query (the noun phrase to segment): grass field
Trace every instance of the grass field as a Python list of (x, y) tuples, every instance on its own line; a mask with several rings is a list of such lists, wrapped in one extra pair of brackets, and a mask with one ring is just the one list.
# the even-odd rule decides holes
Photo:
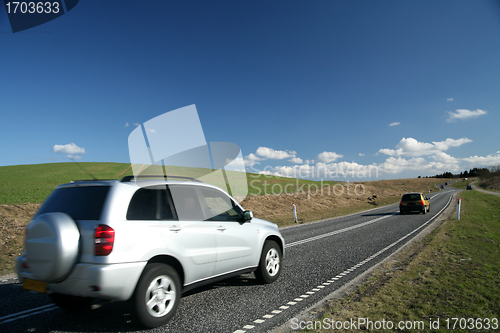
[[(79, 163), (69, 162), (67, 163), (53, 163), (30, 165), (4, 166), (0, 167), (0, 204), (10, 204), (41, 203), (52, 191), (57, 185), (75, 180), (84, 179), (93, 179), (82, 168), (93, 174), (96, 178), (105, 179), (115, 179), (122, 172), (128, 168), (131, 164), (115, 163)], [(131, 170), (123, 175), (132, 175)]]
[[(69, 162), (65, 163), (53, 163), (30, 165), (4, 166), (0, 167), (0, 204), (42, 203), (57, 185), (80, 179), (93, 179), (88, 173), (99, 179), (120, 179), (128, 175), (132, 175), (130, 164), (118, 163), (80, 162)], [(247, 173), (248, 195), (276, 194), (280, 191), (291, 193), (304, 186), (315, 184), (321, 186), (321, 182)], [(335, 184), (332, 182), (322, 182), (326, 184)]]
[[(367, 318), (374, 322), (391, 321), (395, 326), (402, 322), (408, 332), (415, 330), (416, 325), (420, 327), (419, 331), (447, 332), (454, 331), (491, 331), (495, 327), (500, 328), (500, 252), (500, 198), (495, 196), (474, 191), (463, 191), (460, 195), (462, 199), (461, 221), (450, 219), (423, 240), (414, 243), (400, 253), (396, 259), (386, 264), (363, 285), (342, 300), (331, 301), (329, 309), (319, 321), (348, 321), (352, 319)], [(390, 332), (396, 329), (378, 329), (374, 327), (365, 331)], [(305, 332), (330, 332), (323, 327), (323, 330), (310, 329)], [(341, 331), (355, 331), (350, 329)]]

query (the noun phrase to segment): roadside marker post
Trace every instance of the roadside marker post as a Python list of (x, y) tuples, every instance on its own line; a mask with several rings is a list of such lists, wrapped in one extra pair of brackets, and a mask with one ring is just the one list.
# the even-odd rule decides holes
[(297, 223), (298, 223), (297, 216), (296, 208), (295, 204), (293, 204), (293, 208), (294, 222)]
[(457, 220), (460, 220), (460, 215), (461, 203), (461, 199), (460, 197), (457, 201)]

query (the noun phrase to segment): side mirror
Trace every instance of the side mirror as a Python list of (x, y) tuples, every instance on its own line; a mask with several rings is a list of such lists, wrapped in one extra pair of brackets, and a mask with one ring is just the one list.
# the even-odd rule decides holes
[(426, 200), (430, 200), (430, 198), (429, 197), (425, 197)]
[(245, 211), (244, 212), (244, 219), (243, 217), (244, 222), (250, 221), (253, 217), (253, 215), (252, 211), (247, 211), (249, 210)]

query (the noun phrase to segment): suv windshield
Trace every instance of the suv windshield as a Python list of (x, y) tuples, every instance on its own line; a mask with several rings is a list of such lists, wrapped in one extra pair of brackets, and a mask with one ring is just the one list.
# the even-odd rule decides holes
[(53, 212), (62, 212), (67, 214), (75, 220), (99, 220), (106, 196), (109, 190), (109, 186), (79, 186), (77, 187), (68, 187), (56, 189), (48, 198), (36, 214), (36, 216), (46, 213)]

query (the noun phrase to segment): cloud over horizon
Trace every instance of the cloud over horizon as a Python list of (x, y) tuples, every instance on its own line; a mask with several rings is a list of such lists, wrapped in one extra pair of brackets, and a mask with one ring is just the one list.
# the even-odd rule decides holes
[[(450, 148), (462, 146), (473, 141), (465, 137), (458, 139), (448, 138), (442, 141), (422, 142), (410, 137), (401, 139), (394, 149), (380, 149), (378, 152), (389, 156), (379, 163), (365, 164), (359, 164), (354, 161), (342, 161), (343, 155), (332, 152), (325, 151), (317, 155), (317, 160), (304, 159), (295, 156), (287, 161), (295, 165), (276, 165), (276, 162), (265, 165), (258, 162), (268, 159), (262, 156), (272, 156), (276, 159), (292, 154), (296, 155), (295, 151), (288, 150), (280, 151), (269, 148), (259, 147), (259, 156), (252, 153), (244, 157), (246, 166), (252, 167), (249, 171), (261, 174), (287, 177), (311, 179), (340, 179), (345, 178), (362, 179), (377, 178), (382, 175), (402, 175), (407, 178), (407, 174), (415, 175), (431, 176), (449, 172), (457, 173), (475, 167), (487, 167), (500, 164), (500, 151), (486, 156), (471, 156), (467, 158), (457, 158), (445, 152)], [(261, 164), (259, 168), (254, 168), (254, 164)], [(359, 157), (365, 155), (360, 153)]]
[(399, 143), (394, 149), (387, 149), (389, 148), (380, 149), (379, 152), (380, 153), (390, 156), (398, 157), (403, 156), (415, 157), (427, 155), (431, 155), (439, 153), (447, 150), (451, 147), (457, 147), (463, 144), (468, 143), (473, 141), (465, 137), (457, 140), (449, 138), (443, 141), (439, 142), (434, 142), (430, 143), (420, 142), (415, 139), (410, 137), (411, 138), (402, 138)]

